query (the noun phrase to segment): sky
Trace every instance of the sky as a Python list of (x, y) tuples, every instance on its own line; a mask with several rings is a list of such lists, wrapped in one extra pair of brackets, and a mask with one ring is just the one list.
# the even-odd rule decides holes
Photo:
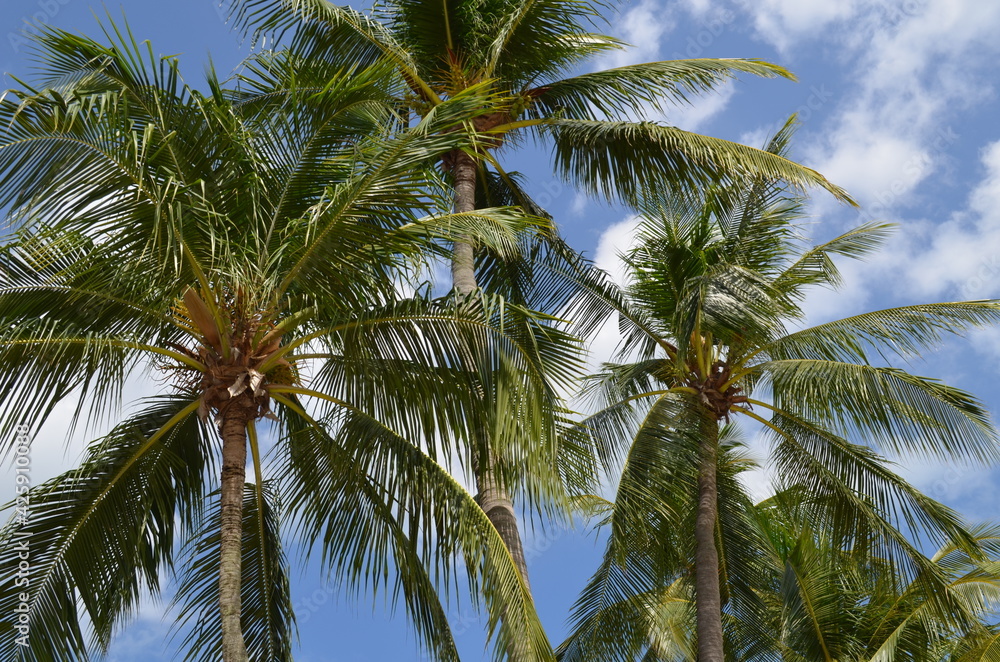
[[(815, 290), (806, 305), (811, 323), (880, 308), (922, 302), (1000, 297), (1000, 102), (997, 98), (1000, 3), (960, 0), (645, 0), (622, 3), (606, 30), (634, 47), (592, 63), (594, 69), (654, 60), (693, 57), (753, 57), (780, 64), (797, 74), (798, 82), (744, 78), (682, 108), (646, 118), (758, 146), (794, 112), (801, 122), (792, 156), (847, 189), (863, 206), (858, 212), (817, 191), (812, 198), (809, 234), (818, 242), (871, 219), (897, 222), (898, 230), (883, 251), (865, 263), (842, 262), (846, 282), (840, 291)], [(99, 36), (95, 15), (127, 16), (136, 37), (150, 40), (156, 53), (179, 54), (186, 79), (197, 87), (210, 54), (218, 71), (231, 71), (249, 48), (230, 29), (213, 0), (123, 1), (105, 8), (89, 0), (4, 0), (0, 23), (0, 70), (20, 77), (31, 76), (23, 33), (28, 20)], [(301, 662), (420, 659), (401, 613), (392, 618), (383, 599), (356, 598), (324, 583), (314, 565), (295, 575), (292, 588), (301, 630), (295, 658)], [(628, 246), (636, 222), (626, 211), (590, 200), (553, 176), (545, 147), (530, 146), (500, 154), (507, 167), (527, 174), (531, 192), (555, 217), (568, 241), (614, 274), (620, 272), (617, 253)], [(539, 610), (553, 643), (563, 640), (569, 608), (598, 560), (597, 538), (582, 527), (526, 532), (529, 569)], [(992, 411), (1000, 411), (1000, 399), (994, 386), (1000, 366), (1000, 328), (949, 341), (909, 370), (942, 379), (980, 396)], [(898, 469), (924, 490), (976, 521), (996, 516), (1000, 471), (951, 465), (919, 458), (899, 457)], [(113, 644), (110, 661), (172, 659), (163, 642), (170, 623), (163, 604), (151, 602)], [(33, 466), (35, 483), (73, 464), (80, 454), (81, 436), (66, 442), (65, 417), (57, 416), (34, 443)], [(464, 660), (483, 659), (483, 626), (476, 613), (466, 608), (451, 611), (452, 626)], [(609, 328), (592, 343), (594, 364), (610, 356), (617, 339)], [(758, 496), (768, 494), (767, 468), (747, 479)], [(141, 396), (149, 386), (140, 378), (126, 386), (127, 395)], [(13, 493), (10, 473), (0, 475), (0, 498)], [(767, 449), (755, 438), (750, 447), (763, 461)]]

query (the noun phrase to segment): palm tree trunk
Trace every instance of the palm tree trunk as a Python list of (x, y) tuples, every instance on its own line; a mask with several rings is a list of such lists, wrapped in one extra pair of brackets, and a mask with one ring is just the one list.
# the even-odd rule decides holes
[[(454, 154), (453, 174), (454, 180), (454, 212), (459, 213), (467, 213), (475, 210), (477, 169), (475, 161), (463, 152), (456, 150)], [(452, 266), (453, 285), (458, 295), (467, 295), (473, 293), (479, 287), (476, 278), (473, 245), (468, 241), (456, 241), (453, 248)]]
[(221, 428), (222, 444), (220, 576), (219, 580), (223, 662), (248, 662), (248, 657), (241, 627), (242, 525), (242, 513), (247, 451), (247, 440), (246, 429), (250, 414), (243, 401), (246, 395), (239, 395), (240, 401), (233, 402), (226, 408)]
[(695, 530), (696, 548), (695, 556), (698, 662), (724, 662), (724, 655), (719, 558), (716, 542), (716, 529), (718, 517), (717, 461), (718, 457), (718, 424), (714, 417), (707, 416), (703, 424), (700, 442), (700, 462), (698, 482), (698, 505)]
[[(493, 463), (489, 453), (489, 443), (482, 443), (482, 454), (475, 443), (473, 449), (473, 465), (478, 491), (477, 501), (496, 529), (512, 557), (525, 584), (529, 586), (527, 567), (516, 515), (511, 498), (495, 481)], [(458, 214), (475, 210), (477, 169), (475, 161), (465, 153), (456, 150), (452, 169), (455, 193), (454, 209)], [(474, 248), (470, 241), (455, 241), (453, 249), (452, 264), (453, 287), (459, 296), (468, 295), (479, 289), (476, 278)]]

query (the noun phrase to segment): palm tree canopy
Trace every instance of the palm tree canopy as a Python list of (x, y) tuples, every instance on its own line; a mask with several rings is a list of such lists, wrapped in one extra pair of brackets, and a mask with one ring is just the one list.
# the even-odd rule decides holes
[[(801, 486), (790, 487), (759, 503), (751, 503), (735, 477), (754, 466), (738, 440), (739, 432), (730, 427), (723, 443), (721, 510), (729, 515), (720, 529), (727, 561), (725, 580), (730, 599), (725, 618), (727, 646), (731, 659), (846, 660), (857, 662), (958, 659), (988, 648), (995, 638), (991, 625), (1000, 593), (1000, 578), (997, 574), (997, 526), (983, 525), (967, 528), (982, 556), (972, 556), (951, 540), (924, 560), (939, 573), (942, 583), (931, 590), (925, 582), (903, 580), (888, 561), (863, 549), (837, 547), (828, 520), (813, 519), (808, 494)], [(640, 555), (658, 562), (657, 547), (678, 550), (689, 546), (689, 536), (677, 535), (675, 529), (663, 529), (656, 540), (633, 536), (617, 561), (609, 555), (577, 604), (578, 619), (573, 634), (561, 645), (561, 660), (602, 660), (635, 659), (682, 662), (696, 659), (692, 577), (687, 563), (675, 559), (675, 574), (658, 577), (654, 563), (641, 561)]]
[[(234, 94), (211, 75), (206, 95), (183, 84), (175, 58), (156, 58), (125, 31), (109, 30), (109, 45), (47, 27), (37, 39), (42, 75), (0, 101), (0, 200), (18, 231), (0, 257), (0, 389), (5, 430), (26, 422), (37, 431), (60, 401), (77, 398), (78, 414), (118, 415), (127, 377), (147, 367), (163, 378), (165, 391), (92, 444), (81, 466), (32, 490), (33, 518), (22, 530), (15, 521), (3, 529), (0, 566), (17, 568), (17, 537), (27, 533), (42, 552), (32, 558), (32, 652), (38, 659), (85, 660), (90, 643), (103, 649), (175, 562), (177, 537), (191, 541), (185, 552), (192, 560), (177, 593), (188, 614), (208, 614), (218, 596), (218, 562), (206, 550), (215, 545), (217, 439), (211, 425), (238, 395), (254, 405), (247, 429), (254, 477), (243, 492), (243, 629), (251, 655), (289, 660), (293, 624), (281, 536), (292, 533), (322, 552), (327, 567), (350, 586), (388, 590), (403, 601), (424, 645), (442, 659), (457, 659), (436, 581), (453, 577), (455, 555), (462, 556), (469, 585), (488, 607), (498, 658), (519, 642), (544, 660), (550, 649), (513, 562), (473, 499), (448, 473), (462, 444), (470, 404), (457, 367), (470, 353), (491, 370), (472, 381), (490, 388), (520, 416), (491, 419), (498, 436), (516, 438), (545, 427), (550, 387), (542, 363), (574, 361), (554, 333), (538, 332), (525, 352), (525, 333), (547, 329), (548, 320), (490, 295), (463, 302), (399, 296), (399, 285), (458, 235), (471, 236), (496, 255), (511, 257), (522, 248), (524, 234), (545, 231), (547, 222), (504, 207), (445, 215), (430, 155), (464, 146), (464, 133), (447, 130), (470, 113), (459, 98), (410, 131), (387, 134), (385, 80), (395, 69), (384, 64), (342, 72), (319, 92), (289, 93), (281, 108), (245, 90)], [(188, 635), (189, 659), (217, 659), (220, 634), (212, 621), (200, 621)], [(274, 458), (266, 462), (256, 423), (273, 417)], [(13, 659), (18, 649), (10, 619), (4, 621), (0, 658)], [(13, 616), (19, 593), (10, 586), (0, 597)], [(431, 408), (411, 398), (416, 390), (441, 404)]]
[(230, 4), (237, 25), (256, 34), (280, 36), (293, 29), (290, 52), (341, 67), (387, 59), (398, 67), (400, 97), (417, 116), (424, 116), (443, 100), (473, 93), (480, 96), (482, 114), (467, 120), (480, 139), (472, 154), (498, 165), (488, 150), (517, 139), (521, 129), (552, 142), (557, 172), (589, 192), (632, 203), (665, 186), (680, 191), (691, 184), (750, 174), (785, 180), (797, 186), (820, 186), (843, 201), (852, 202), (848, 194), (818, 173), (778, 155), (656, 123), (633, 121), (711, 90), (741, 74), (795, 79), (791, 73), (776, 65), (754, 59), (700, 59), (651, 62), (574, 75), (593, 57), (628, 46), (595, 30), (606, 23), (608, 7), (598, 2), (562, 0), (463, 0), (459, 2), (387, 2), (366, 13), (320, 0), (235, 0)]
[[(564, 646), (566, 659), (633, 659), (671, 632), (654, 635), (648, 626), (663, 609), (677, 628), (691, 617), (682, 606), (686, 589), (674, 583), (693, 568), (690, 533), (698, 495), (703, 419), (721, 422), (742, 418), (761, 425), (780, 488), (796, 488), (810, 495), (800, 511), (823, 526), (832, 547), (883, 560), (899, 582), (919, 584), (928, 596), (947, 595), (948, 576), (921, 553), (917, 541), (952, 544), (975, 560), (982, 553), (956, 513), (927, 497), (899, 477), (879, 451), (979, 462), (996, 462), (999, 450), (996, 431), (982, 405), (969, 393), (882, 363), (885, 357), (910, 358), (935, 345), (946, 335), (998, 322), (1000, 301), (980, 301), (928, 304), (878, 311), (802, 329), (802, 303), (810, 286), (839, 284), (835, 257), (862, 258), (878, 246), (890, 228), (880, 224), (868, 224), (815, 247), (804, 246), (796, 228), (803, 202), (778, 181), (756, 178), (735, 186), (725, 181), (703, 191), (700, 202), (672, 196), (646, 201), (635, 247), (624, 257), (632, 280), (622, 289), (606, 282), (597, 296), (598, 275), (579, 305), (618, 313), (622, 362), (606, 364), (589, 389), (599, 411), (581, 424), (580, 433), (589, 436), (608, 476), (620, 476), (615, 502), (604, 506), (611, 536), (605, 561), (577, 603), (575, 636)], [(715, 525), (725, 618), (739, 607), (752, 614), (760, 605), (759, 535), (742, 519), (749, 501), (728, 463), (741, 464), (726, 448), (724, 433), (718, 448), (718, 518)], [(648, 659), (672, 659), (688, 654), (676, 637), (662, 656), (652, 651)], [(766, 147), (780, 154), (786, 147), (793, 127), (790, 122)]]

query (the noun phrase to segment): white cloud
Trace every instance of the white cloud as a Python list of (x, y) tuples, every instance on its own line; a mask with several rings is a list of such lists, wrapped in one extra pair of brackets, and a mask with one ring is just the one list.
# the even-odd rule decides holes
[(857, 126), (851, 121), (841, 121), (842, 136), (831, 140), (832, 149), (827, 157), (819, 163), (819, 170), (828, 178), (853, 194), (866, 209), (890, 208), (911, 192), (933, 170), (933, 160), (919, 145), (916, 141), (903, 139), (872, 126), (869, 118), (859, 118), (865, 126)]
[[(822, 39), (840, 50), (852, 62), (853, 88), (839, 99), (840, 104), (818, 140), (808, 151), (808, 161), (878, 214), (919, 203), (920, 184), (949, 165), (949, 151), (960, 136), (948, 126), (955, 113), (993, 97), (993, 64), (1000, 45), (994, 37), (1000, 26), (1000, 5), (991, 2), (988, 7), (973, 0), (907, 0), (903, 2), (850, 3), (851, 19), (826, 28)], [(809, 27), (834, 21), (822, 9), (808, 20), (784, 23), (790, 39), (803, 38)], [(749, 10), (756, 16), (768, 13), (764, 5), (785, 0), (770, 0)]]
[(704, 17), (712, 8), (712, 4), (710, 0), (679, 0), (678, 4), (683, 7), (694, 16), (698, 18)]
[(613, 19), (614, 35), (633, 46), (604, 56), (601, 68), (617, 67), (657, 60), (660, 53), (662, 40), (674, 28), (675, 24), (656, 0), (642, 0), (640, 3), (624, 12), (620, 17)]
[(803, 326), (811, 326), (838, 319), (862, 312), (867, 306), (870, 296), (868, 284), (854, 267), (857, 265), (837, 263), (844, 277), (844, 283), (837, 290), (824, 287), (814, 287), (810, 289), (801, 307), (805, 316)]
[(818, 34), (832, 23), (846, 21), (856, 14), (859, 4), (858, 0), (840, 0), (833, 2), (826, 0), (758, 0), (754, 2), (741, 2), (752, 16), (757, 33), (780, 51), (787, 51), (792, 44), (801, 39)]
[(690, 104), (673, 108), (664, 114), (664, 118), (669, 124), (688, 131), (699, 132), (706, 124), (725, 110), (735, 93), (737, 87), (732, 83), (728, 83), (710, 93), (692, 100)]
[[(669, 44), (679, 49), (668, 56), (664, 51), (667, 38), (677, 25), (670, 17), (673, 8), (659, 0), (642, 0), (613, 20), (613, 35), (631, 45), (623, 50), (608, 53), (599, 60), (597, 69), (606, 69), (660, 60), (664, 58), (681, 59), (687, 57), (701, 57), (706, 47), (720, 37), (736, 19), (736, 13), (724, 10), (709, 17), (707, 3), (703, 0), (684, 0), (685, 8), (701, 18), (701, 29), (692, 34), (686, 35), (687, 43), (681, 38), (670, 39)], [(690, 131), (698, 131), (709, 121), (726, 109), (735, 92), (733, 84), (723, 84), (711, 93), (692, 98), (691, 103), (666, 107), (666, 112), (659, 112), (648, 106), (631, 119), (659, 121)]]
[(589, 198), (587, 194), (581, 192), (577, 192), (574, 197), (570, 206), (570, 211), (573, 216), (582, 216), (589, 204)]
[(774, 495), (776, 482), (774, 468), (768, 461), (771, 445), (761, 426), (752, 421), (742, 418), (739, 423), (745, 428), (753, 427), (755, 431), (747, 433), (747, 451), (758, 466), (740, 474), (740, 479), (754, 502), (759, 502)]
[(737, 141), (742, 144), (757, 147), (763, 146), (768, 139), (774, 134), (774, 129), (763, 127), (741, 133)]
[(803, 306), (810, 323), (817, 323), (867, 310), (876, 299), (880, 305), (896, 305), (936, 300), (959, 300), (995, 297), (1000, 296), (1000, 140), (987, 146), (982, 152), (983, 176), (968, 194), (966, 205), (943, 220), (911, 218), (905, 221), (882, 250), (863, 261), (837, 260), (845, 282), (839, 290), (812, 289)]
[(1000, 209), (1000, 139), (986, 146), (983, 150), (981, 160), (987, 171), (987, 175), (984, 180), (973, 192), (971, 196), (971, 209), (985, 216), (996, 215)]
[(966, 208), (956, 212), (943, 222), (921, 221), (908, 221), (884, 253), (875, 262), (869, 277), (883, 282), (890, 278), (895, 294), (925, 299), (967, 299), (1000, 296), (1000, 140), (987, 146), (982, 153), (983, 177), (970, 193)]
[(620, 256), (633, 247), (637, 228), (640, 222), (639, 217), (632, 216), (610, 226), (601, 234), (594, 257), (594, 264), (610, 274), (618, 285), (625, 285), (627, 271)]
[(165, 605), (159, 600), (144, 599), (139, 611), (139, 615), (126, 626), (115, 638), (108, 653), (107, 662), (123, 662), (141, 659), (147, 662), (167, 661), (173, 658), (173, 651), (163, 650), (170, 638), (171, 626), (165, 621)]
[[(608, 227), (600, 237), (594, 257), (594, 262), (597, 267), (607, 272), (618, 285), (625, 285), (627, 278), (625, 265), (619, 256), (632, 246), (639, 223), (638, 217), (629, 217)], [(601, 363), (613, 360), (621, 338), (617, 324), (616, 317), (612, 317), (604, 325), (600, 331), (591, 338), (588, 344), (588, 372), (597, 372)]]
[[(904, 84), (914, 76), (931, 73), (933, 68), (944, 66), (951, 74), (963, 70), (971, 74), (976, 65), (992, 65), (988, 52), (997, 50), (995, 34), (1000, 21), (1000, 5), (969, 0), (927, 0), (920, 2), (910, 1), (913, 5), (911, 11), (899, 14), (897, 21), (892, 24), (884, 14), (880, 22), (882, 29), (875, 32), (865, 64), (869, 67), (866, 76), (873, 85), (880, 87)], [(962, 78), (950, 81), (942, 78), (935, 84), (948, 85), (962, 82)], [(957, 69), (951, 67), (953, 59), (962, 56), (965, 61)]]

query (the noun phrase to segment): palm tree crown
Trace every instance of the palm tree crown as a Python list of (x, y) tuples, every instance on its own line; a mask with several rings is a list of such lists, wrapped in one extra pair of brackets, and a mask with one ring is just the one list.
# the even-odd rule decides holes
[[(9, 205), (18, 231), (0, 257), (0, 385), (3, 426), (42, 426), (57, 402), (73, 397), (100, 414), (116, 412), (126, 378), (147, 365), (163, 378), (165, 391), (92, 444), (81, 467), (34, 489), (32, 519), (22, 532), (15, 521), (3, 530), (0, 566), (17, 568), (16, 536), (26, 532), (32, 541), (31, 652), (37, 659), (86, 660), (88, 626), (101, 649), (135, 610), (143, 593), (159, 593), (161, 571), (174, 565), (176, 538), (187, 539), (192, 560), (178, 590), (190, 623), (189, 659), (289, 659), (293, 627), (277, 497), (290, 508), (306, 546), (320, 546), (327, 566), (351, 585), (394, 576), (422, 641), (442, 659), (457, 659), (435, 580), (450, 577), (454, 555), (462, 555), (470, 586), (486, 600), (501, 652), (518, 645), (544, 657), (550, 650), (515, 566), (475, 501), (447, 471), (469, 407), (458, 366), (470, 355), (518, 387), (500, 391), (517, 418), (497, 421), (496, 427), (542, 425), (548, 386), (518, 334), (545, 323), (515, 306), (503, 306), (486, 296), (460, 303), (399, 296), (398, 285), (459, 232), (508, 257), (545, 222), (502, 208), (467, 214), (441, 214), (427, 155), (461, 146), (465, 134), (446, 130), (456, 119), (447, 106), (421, 127), (392, 136), (385, 131), (385, 67), (343, 72), (319, 93), (307, 91), (277, 108), (268, 94), (232, 93), (211, 76), (207, 95), (182, 83), (175, 58), (154, 58), (125, 33), (110, 32), (111, 46), (48, 27), (38, 39), (43, 74), (38, 85), (9, 94), (0, 105), (0, 206)], [(11, 629), (5, 626), (0, 659), (15, 659), (20, 654)], [(265, 462), (263, 430), (278, 440), (271, 462)], [(10, 585), (0, 598), (13, 615), (19, 592)], [(552, 335), (533, 339), (543, 356), (558, 362), (562, 354), (543, 351)], [(255, 477), (245, 479), (248, 451)], [(89, 625), (81, 625), (78, 598)]]
[[(613, 199), (638, 200), (644, 192), (662, 185), (678, 189), (721, 176), (750, 172), (800, 184), (822, 186), (846, 201), (848, 196), (817, 173), (776, 154), (650, 122), (630, 121), (653, 110), (662, 110), (714, 88), (741, 73), (767, 77), (794, 77), (782, 67), (752, 59), (701, 59), (652, 62), (568, 76), (598, 55), (626, 48), (627, 44), (592, 29), (605, 22), (602, 3), (559, 0), (464, 0), (460, 2), (387, 2), (366, 13), (320, 0), (236, 0), (232, 3), (238, 25), (269, 34), (296, 28), (290, 50), (300, 56), (349, 66), (386, 59), (398, 68), (402, 98), (417, 116), (425, 116), (444, 100), (462, 97), (477, 99), (479, 116), (467, 118), (467, 129), (479, 136), (476, 147), (464, 151), (476, 162), (487, 161), (500, 168), (488, 152), (526, 130), (554, 143), (557, 170), (587, 190)], [(463, 161), (457, 152), (445, 157), (451, 171)]]
[[(295, 28), (289, 52), (294, 60), (344, 66), (388, 61), (398, 71), (397, 94), (405, 116), (430, 117), (444, 104), (461, 100), (471, 110), (462, 127), (471, 137), (467, 146), (438, 154), (454, 190), (454, 212), (472, 212), (493, 190), (529, 209), (534, 204), (494, 157), (498, 147), (518, 141), (525, 132), (554, 144), (556, 167), (562, 175), (592, 193), (637, 202), (649, 190), (693, 186), (713, 178), (749, 171), (802, 185), (820, 185), (847, 201), (850, 197), (819, 174), (775, 154), (649, 122), (635, 122), (628, 119), (714, 88), (739, 73), (793, 77), (781, 67), (754, 60), (697, 60), (647, 63), (563, 78), (595, 56), (626, 46), (618, 40), (590, 29), (603, 20), (600, 3), (562, 0), (463, 0), (459, 2), (387, 2), (366, 13), (320, 0), (234, 0), (231, 4), (238, 24), (259, 33), (279, 34)], [(475, 441), (472, 460), (480, 498), (527, 580), (527, 568), (511, 493), (517, 481), (502, 480), (501, 464), (510, 464), (498, 448), (512, 442), (481, 433)], [(464, 298), (497, 279), (487, 271), (495, 261), (483, 260), (484, 250), (469, 238), (459, 237), (452, 249), (451, 270), (455, 294)], [(497, 404), (484, 397), (482, 411), (495, 409)], [(322, 78), (304, 84), (322, 88)], [(261, 57), (265, 63), (273, 56), (266, 52)]]
[[(970, 395), (940, 382), (871, 361), (871, 356), (911, 357), (949, 333), (997, 321), (1000, 305), (994, 301), (926, 304), (873, 312), (798, 330), (788, 328), (802, 319), (801, 304), (809, 287), (839, 283), (834, 256), (861, 258), (879, 245), (889, 229), (886, 225), (867, 224), (813, 248), (801, 249), (795, 225), (803, 204), (778, 182), (761, 178), (706, 189), (700, 201), (669, 196), (646, 205), (635, 248), (625, 258), (633, 279), (623, 293), (609, 287), (604, 301), (619, 310), (623, 354), (635, 360), (607, 366), (591, 387), (603, 408), (585, 422), (610, 475), (622, 474), (611, 516), (612, 534), (608, 563), (641, 563), (662, 581), (685, 555), (679, 550), (644, 557), (670, 529), (694, 531), (693, 565), (696, 579), (699, 660), (722, 660), (724, 635), (721, 616), (747, 546), (732, 537), (720, 507), (740, 508), (720, 491), (720, 424), (742, 417), (759, 423), (770, 440), (773, 462), (783, 484), (802, 486), (815, 497), (809, 505), (831, 519), (836, 541), (876, 550), (905, 571), (933, 582), (941, 579), (893, 524), (923, 531), (938, 540), (970, 541), (953, 512), (924, 496), (890, 471), (873, 446), (889, 451), (994, 462), (1000, 450), (995, 429), (983, 407)], [(578, 623), (600, 612), (600, 588), (593, 583), (579, 604)], [(786, 149), (793, 128), (790, 122), (767, 146), (778, 154)], [(637, 542), (638, 558), (625, 547)], [(570, 650), (583, 650), (579, 639)], [(593, 581), (608, 581), (600, 572)]]

